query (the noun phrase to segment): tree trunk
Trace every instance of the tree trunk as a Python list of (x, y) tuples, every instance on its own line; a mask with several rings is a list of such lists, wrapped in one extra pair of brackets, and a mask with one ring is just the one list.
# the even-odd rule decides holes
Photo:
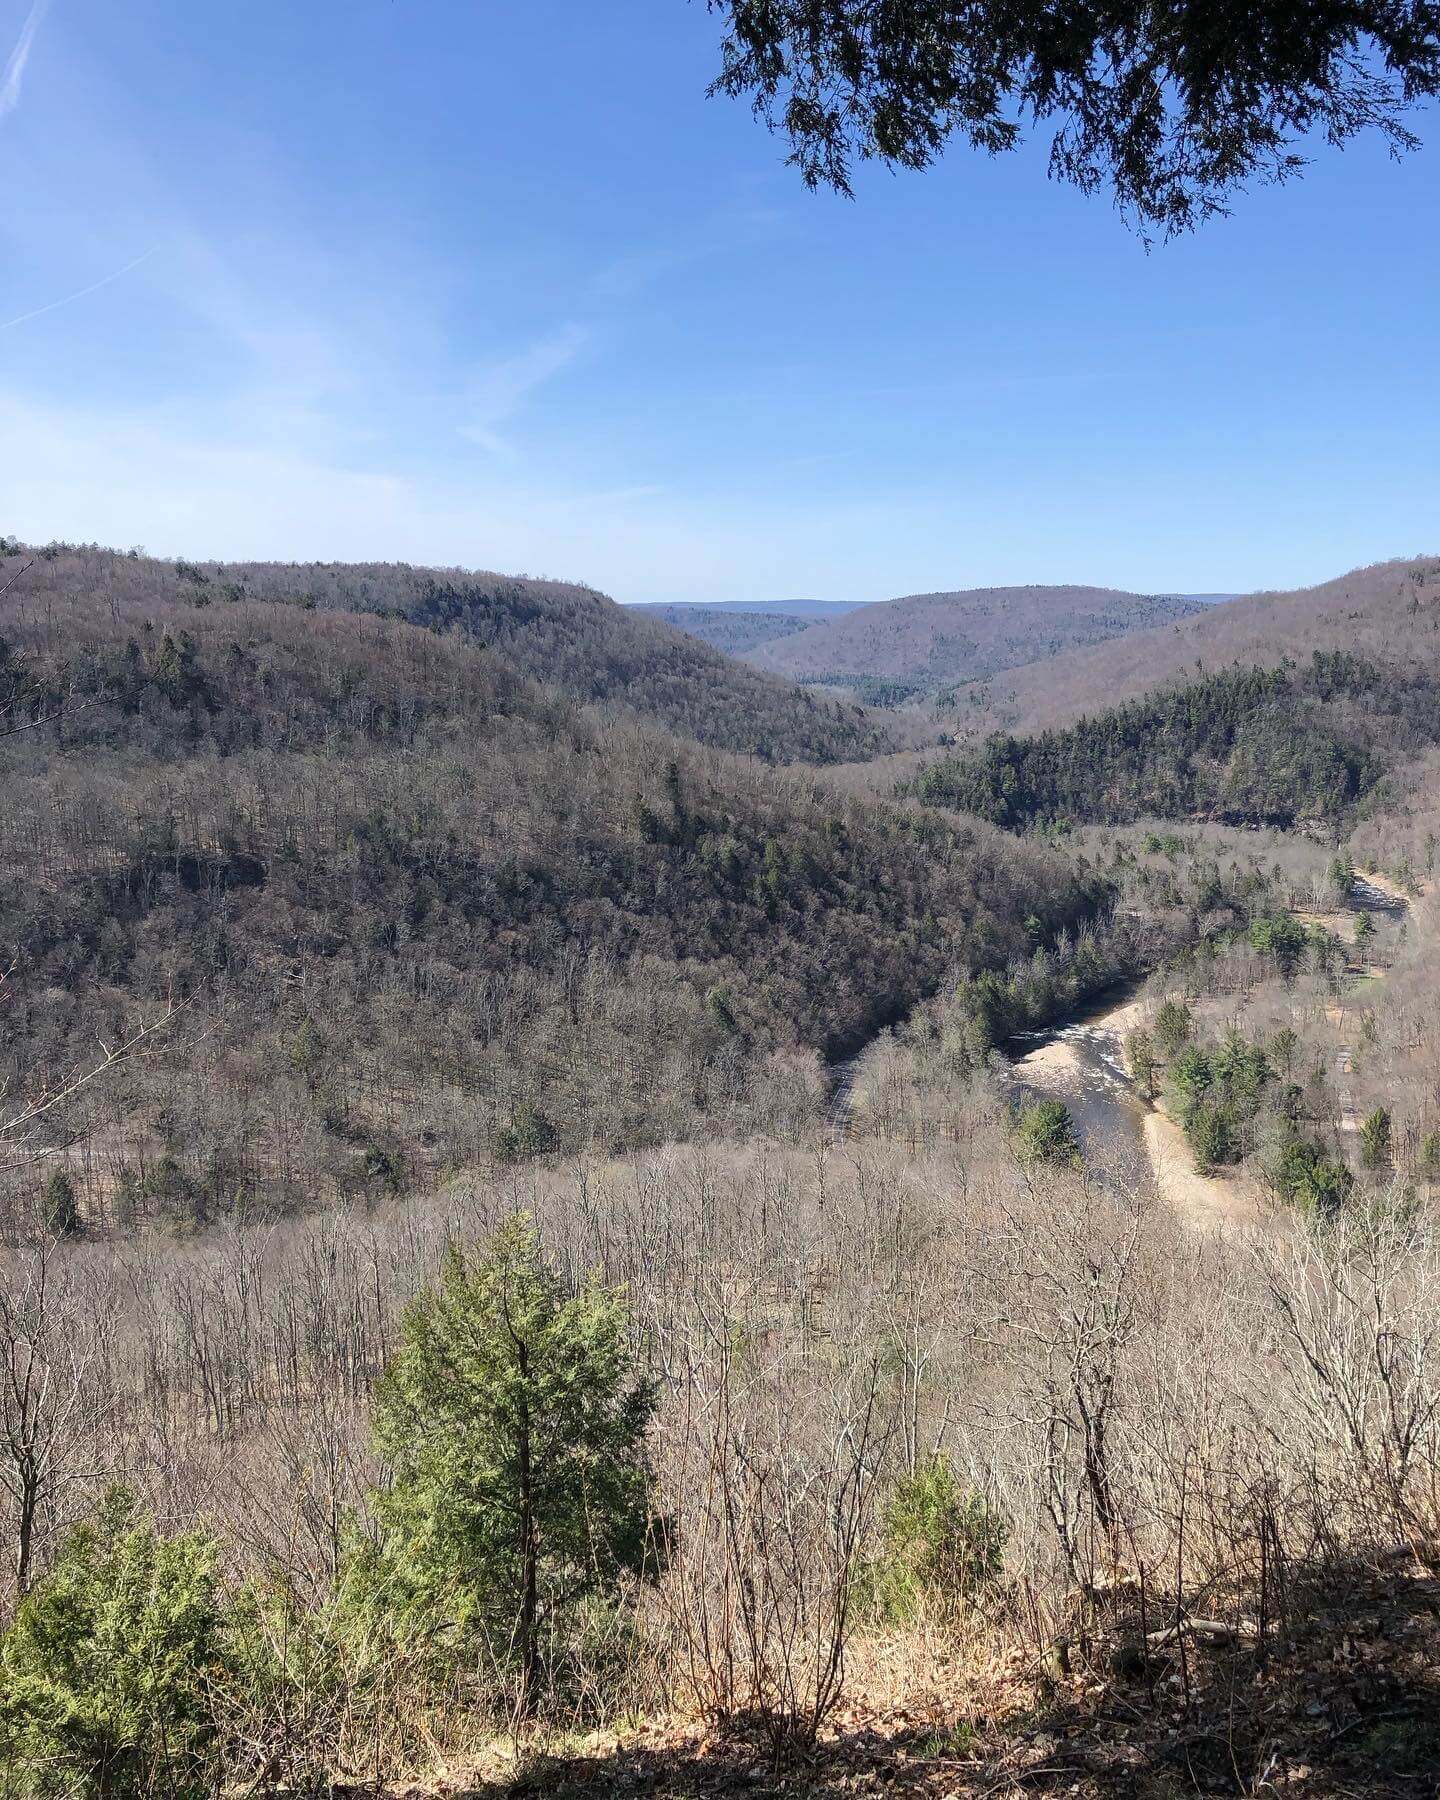
[(522, 1560), (522, 1589), (518, 1631), (521, 1679), (518, 1709), (522, 1716), (528, 1714), (533, 1704), (538, 1664), (537, 1624), (538, 1616), (538, 1537), (534, 1506), (528, 1383), (528, 1352), (524, 1342), (517, 1342), (517, 1357), (521, 1380), (518, 1408), (517, 1435), (520, 1499), (520, 1548)]

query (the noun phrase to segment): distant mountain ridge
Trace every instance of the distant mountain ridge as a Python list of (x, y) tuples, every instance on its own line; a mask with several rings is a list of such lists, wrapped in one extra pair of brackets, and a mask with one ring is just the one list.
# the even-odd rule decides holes
[(838, 616), (858, 609), (865, 602), (845, 602), (808, 598), (794, 598), (774, 601), (663, 602), (635, 603), (632, 610), (668, 617), (673, 613), (707, 612), (740, 613), (760, 613), (810, 619)]
[(707, 644), (730, 657), (741, 657), (744, 653), (774, 639), (802, 631), (818, 620), (840, 616), (854, 608), (848, 603), (801, 599), (766, 604), (754, 602), (684, 603), (640, 603), (627, 610), (653, 618)]
[(1241, 595), (1221, 605), (1201, 605), (1171, 624), (1131, 632), (1102, 643), (1078, 644), (1053, 656), (1028, 658), (1011, 666), (986, 694), (974, 690), (965, 723), (973, 730), (1031, 731), (1062, 724), (1202, 673), (1217, 673), (1233, 666), (1274, 668), (1289, 660), (1307, 662), (1316, 650), (1349, 652), (1414, 669), (1440, 669), (1440, 557), (1414, 556), (1358, 568), (1316, 587)]
[(1178, 596), (1146, 595), (1079, 585), (1032, 585), (912, 595), (865, 606), (798, 631), (777, 635), (744, 654), (749, 663), (798, 681), (891, 683), (931, 692), (1080, 647), (1184, 619), (1206, 610), (1205, 602)]

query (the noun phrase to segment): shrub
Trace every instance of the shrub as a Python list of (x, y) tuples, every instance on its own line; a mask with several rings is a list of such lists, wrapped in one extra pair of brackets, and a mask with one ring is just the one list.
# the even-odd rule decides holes
[(1282, 970), (1289, 971), (1298, 960), (1308, 941), (1308, 935), (1304, 926), (1289, 912), (1282, 912), (1253, 920), (1249, 932), (1251, 945), (1257, 952), (1272, 957)]
[(1336, 1212), (1344, 1203), (1353, 1187), (1353, 1177), (1344, 1164), (1328, 1156), (1314, 1144), (1294, 1136), (1285, 1139), (1278, 1148), (1268, 1171), (1272, 1185), (1281, 1196), (1306, 1211), (1320, 1217), (1326, 1217)]
[(31, 1797), (201, 1796), (212, 1792), (214, 1731), (208, 1692), (223, 1662), (215, 1542), (201, 1531), (164, 1538), (127, 1489), (110, 1490), (94, 1519), (71, 1532), (50, 1572), (26, 1597), (0, 1643), (0, 1758), (5, 1768), (3, 1793)]
[(1157, 1059), (1151, 1034), (1142, 1028), (1136, 1028), (1129, 1032), (1125, 1041), (1125, 1057), (1133, 1078), (1148, 1100), (1154, 1099)]
[(937, 1454), (899, 1482), (884, 1512), (879, 1553), (858, 1571), (858, 1598), (864, 1611), (893, 1624), (912, 1618), (927, 1604), (950, 1606), (972, 1598), (999, 1576), (1009, 1532), (1005, 1519), (980, 1492), (964, 1486), (947, 1457)]

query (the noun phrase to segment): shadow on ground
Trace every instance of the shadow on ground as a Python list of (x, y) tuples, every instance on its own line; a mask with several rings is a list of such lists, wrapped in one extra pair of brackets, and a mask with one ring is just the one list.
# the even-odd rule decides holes
[(1194, 1639), (1141, 1650), (1137, 1623), (1120, 1602), (1076, 1632), (1057, 1674), (1033, 1670), (1015, 1682), (1014, 1705), (1002, 1719), (957, 1716), (938, 1703), (928, 1717), (868, 1718), (861, 1709), (811, 1751), (778, 1767), (760, 1729), (650, 1736), (599, 1753), (536, 1758), (506, 1778), (390, 1790), (391, 1800), (447, 1795), (453, 1800), (699, 1800), (703, 1797), (885, 1794), (923, 1800), (992, 1800), (1062, 1794), (1089, 1800), (1176, 1800), (1185, 1795), (1281, 1796), (1288, 1800), (1435, 1800), (1440, 1793), (1440, 1583), (1412, 1565), (1398, 1573), (1349, 1570), (1293, 1601), (1290, 1617), (1259, 1644), (1253, 1636), (1218, 1646)]

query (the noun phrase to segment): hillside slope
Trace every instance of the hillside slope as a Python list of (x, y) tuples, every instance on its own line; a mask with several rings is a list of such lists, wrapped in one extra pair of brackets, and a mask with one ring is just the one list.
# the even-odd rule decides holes
[(866, 678), (908, 683), (930, 691), (1124, 634), (1194, 616), (1204, 611), (1202, 603), (1171, 597), (1146, 596), (1083, 586), (1025, 586), (909, 596), (873, 604), (748, 651), (746, 661), (795, 680)]
[(772, 640), (806, 630), (812, 622), (812, 617), (760, 610), (676, 604), (638, 606), (630, 610), (656, 618), (668, 626), (696, 638), (729, 656), (738, 656)]
[(1274, 668), (1287, 658), (1306, 661), (1314, 650), (1348, 650), (1377, 661), (1428, 669), (1440, 663), (1440, 557), (1414, 557), (1367, 566), (1308, 589), (1258, 593), (1093, 647), (1072, 648), (1047, 659), (1029, 658), (994, 681), (966, 692), (956, 720), (966, 731), (1029, 730), (1066, 723), (1122, 700), (1138, 697), (1161, 685), (1238, 665)]
[[(127, 607), (178, 603), (192, 609), (233, 605), (246, 598), (280, 602), (307, 610), (376, 613), (471, 639), (492, 651), (514, 676), (549, 683), (582, 704), (600, 706), (611, 716), (650, 721), (706, 745), (781, 763), (862, 759), (887, 746), (885, 736), (856, 708), (833, 705), (721, 655), (697, 640), (577, 584), (480, 572), (417, 568), (401, 564), (174, 564), (85, 546), (42, 552), (7, 601), (7, 609), (53, 610), (83, 597)], [(0, 556), (0, 586), (21, 567), (21, 558)]]
[(122, 562), (65, 599), (7, 596), (0, 664), (0, 792), (0, 970), (14, 965), (0, 1009), (0, 1089), (23, 1097), (66, 1075), (175, 995), (190, 1007), (178, 1029), (185, 1051), (129, 1065), (124, 1082), (80, 1097), (82, 1117), (53, 1115), (55, 1129), (91, 1127), (82, 1198), (89, 1217), (157, 1215), (193, 1223), (231, 1210), (380, 1195), (478, 1160), (583, 1144), (623, 1146), (724, 1129), (785, 1128), (824, 1102), (814, 1055), (850, 1048), (960, 968), (1002, 962), (1095, 904), (1058, 858), (963, 821), (842, 799), (814, 779), (704, 750), (521, 677), (498, 649), (375, 614), (248, 599), (208, 600), (219, 579), (128, 591)]

